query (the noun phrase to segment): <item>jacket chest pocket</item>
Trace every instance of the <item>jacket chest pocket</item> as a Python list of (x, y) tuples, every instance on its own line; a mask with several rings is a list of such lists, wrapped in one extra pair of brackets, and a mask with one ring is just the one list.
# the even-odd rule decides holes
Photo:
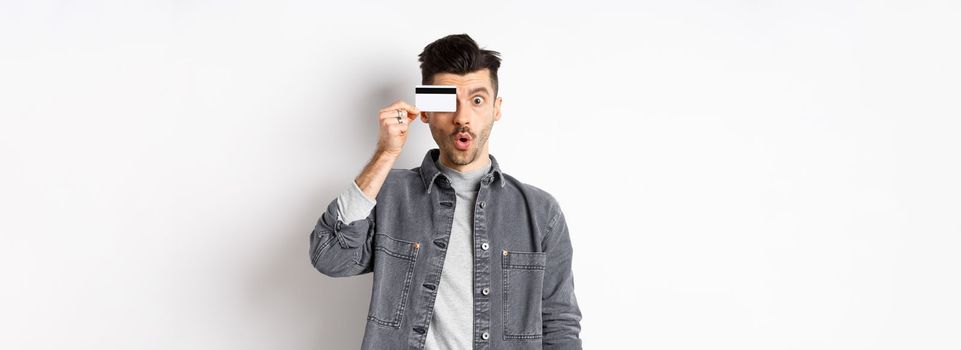
[(505, 328), (504, 335), (506, 340), (519, 339), (536, 339), (542, 337), (542, 302), (543, 284), (546, 261), (546, 252), (527, 252), (503, 250), (502, 257), (503, 288), (504, 308), (503, 312)]
[(420, 244), (416, 242), (411, 242), (395, 239), (385, 234), (376, 234), (373, 246), (373, 265), (374, 278), (368, 320), (379, 325), (399, 328), (408, 302), (413, 276), (415, 262)]

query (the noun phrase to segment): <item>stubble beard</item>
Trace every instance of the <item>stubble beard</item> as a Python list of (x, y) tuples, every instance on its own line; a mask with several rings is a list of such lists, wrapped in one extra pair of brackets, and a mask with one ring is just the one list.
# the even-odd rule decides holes
[[(487, 143), (492, 126), (493, 123), (487, 126), (477, 137), (472, 140), (471, 147), (466, 152), (462, 152), (456, 149), (450, 136), (448, 136), (446, 149), (442, 150), (446, 159), (452, 164), (459, 165), (461, 166), (470, 164), (476, 160), (479, 154), (479, 150)], [(459, 128), (458, 132), (462, 130)]]

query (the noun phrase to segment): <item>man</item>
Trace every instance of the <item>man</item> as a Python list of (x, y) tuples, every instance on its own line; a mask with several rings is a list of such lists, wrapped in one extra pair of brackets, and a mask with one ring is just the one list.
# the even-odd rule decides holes
[[(498, 97), (499, 52), (480, 49), (468, 35), (449, 35), (428, 45), (420, 55), (423, 85), (456, 85), (457, 112), (423, 112), (400, 100), (382, 109), (379, 114), (379, 138), (375, 154), (351, 185), (329, 204), (310, 236), (310, 255), (313, 266), (323, 274), (334, 277), (374, 273), (374, 281), (362, 349), (581, 349), (580, 328), (581, 315), (574, 293), (574, 285), (571, 268), (572, 248), (564, 214), (553, 195), (502, 172), (495, 158), (489, 154), (487, 142), (494, 122), (501, 118), (502, 97)], [(427, 124), (438, 147), (428, 151), (419, 167), (411, 169), (391, 169), (405, 144), (410, 123), (418, 117)]]

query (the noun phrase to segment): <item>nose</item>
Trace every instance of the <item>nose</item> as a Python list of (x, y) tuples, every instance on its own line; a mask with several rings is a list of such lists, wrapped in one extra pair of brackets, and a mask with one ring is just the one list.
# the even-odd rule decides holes
[(453, 118), (455, 125), (459, 126), (468, 125), (470, 121), (470, 113), (469, 108), (458, 99), (456, 111)]

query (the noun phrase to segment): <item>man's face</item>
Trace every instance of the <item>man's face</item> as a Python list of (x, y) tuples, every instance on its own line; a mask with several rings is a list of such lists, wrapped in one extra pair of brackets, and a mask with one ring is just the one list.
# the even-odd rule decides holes
[(457, 112), (422, 112), (421, 117), (422, 121), (429, 124), (432, 135), (440, 150), (441, 156), (446, 160), (445, 165), (464, 166), (475, 163), (486, 164), (488, 151), (487, 142), (494, 122), (500, 119), (501, 97), (495, 98), (488, 68), (463, 75), (448, 73), (439, 73), (434, 75), (433, 85), (452, 85), (457, 87)]

